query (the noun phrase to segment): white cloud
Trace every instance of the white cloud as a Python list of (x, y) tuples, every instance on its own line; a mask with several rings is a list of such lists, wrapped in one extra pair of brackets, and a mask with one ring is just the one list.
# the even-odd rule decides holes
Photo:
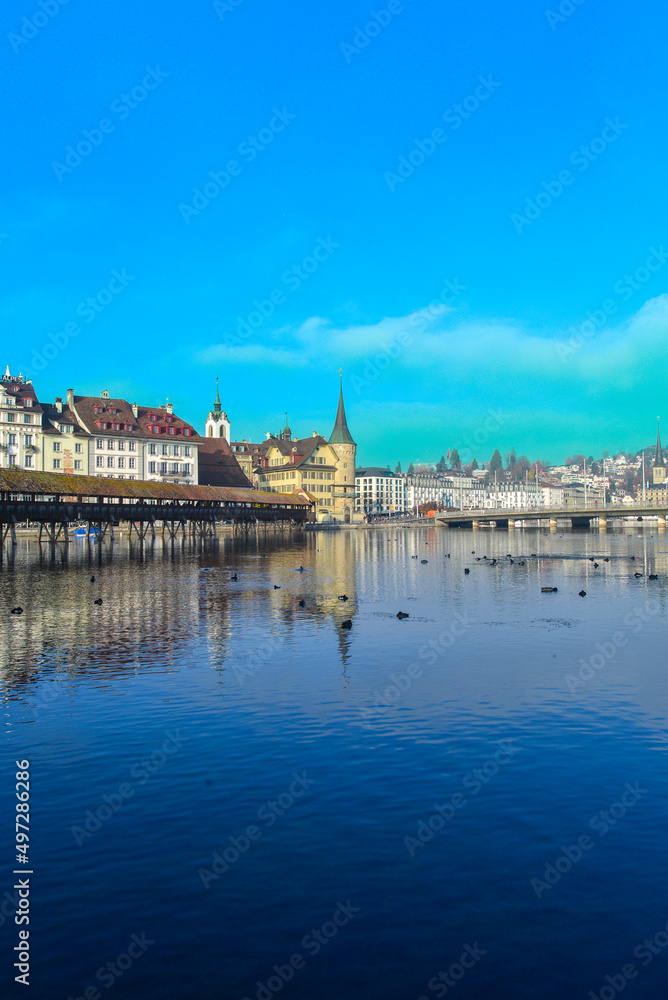
[(203, 364), (209, 364), (215, 361), (219, 361), (231, 365), (249, 365), (279, 367), (284, 368), (307, 367), (310, 363), (309, 358), (296, 352), (270, 348), (257, 344), (250, 344), (237, 347), (230, 347), (222, 345), (216, 345), (199, 352), (196, 356), (196, 360)]

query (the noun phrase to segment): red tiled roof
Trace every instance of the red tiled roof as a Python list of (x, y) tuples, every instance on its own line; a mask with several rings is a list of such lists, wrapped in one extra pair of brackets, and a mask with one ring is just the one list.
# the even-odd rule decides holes
[(210, 438), (204, 437), (197, 439), (198, 451), (198, 480), (201, 485), (250, 487), (250, 483), (243, 471), (225, 438)]

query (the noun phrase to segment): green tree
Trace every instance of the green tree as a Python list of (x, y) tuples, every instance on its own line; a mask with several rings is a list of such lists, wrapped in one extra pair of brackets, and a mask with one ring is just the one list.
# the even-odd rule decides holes
[(479, 469), (479, 467), (476, 459), (474, 458), (472, 463), (471, 466), (471, 471), (475, 471)]
[(395, 469), (395, 474), (401, 474), (401, 464), (399, 461)]
[(451, 469), (455, 470), (461, 469), (461, 460), (458, 451), (455, 447), (451, 453)]
[(445, 457), (442, 455), (439, 461), (436, 466), (436, 471), (440, 473), (445, 472), (447, 469)]
[(497, 447), (494, 452), (490, 461), (489, 466), (489, 470), (493, 476), (495, 472), (500, 471), (503, 465), (501, 456), (499, 451)]
[(408, 467), (407, 474), (411, 476), (414, 475), (414, 466), (412, 462), (411, 462)]

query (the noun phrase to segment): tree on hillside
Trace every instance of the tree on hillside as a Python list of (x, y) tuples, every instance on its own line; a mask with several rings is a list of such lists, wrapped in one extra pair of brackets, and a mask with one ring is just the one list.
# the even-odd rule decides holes
[(399, 461), (395, 469), (395, 474), (401, 474), (401, 464)]
[(489, 466), (489, 470), (493, 476), (495, 472), (501, 470), (503, 465), (501, 456), (499, 451), (497, 447), (494, 452), (490, 461)]
[(526, 474), (529, 469), (530, 465), (528, 458), (525, 455), (521, 455), (515, 462), (513, 468), (514, 477), (518, 479), (524, 479)]
[(414, 475), (414, 466), (412, 462), (409, 465), (407, 472), (408, 475)]
[(443, 474), (447, 469), (445, 457), (442, 455), (439, 461), (436, 466), (436, 471)]
[(471, 464), (471, 471), (475, 471), (479, 469), (479, 467), (476, 459), (474, 458), (472, 463)]
[(455, 447), (451, 453), (451, 469), (461, 469), (461, 460), (458, 451)]
[(505, 458), (506, 464), (506, 470), (511, 472), (514, 476), (515, 466), (517, 461), (515, 449), (513, 447), (510, 452), (506, 454)]

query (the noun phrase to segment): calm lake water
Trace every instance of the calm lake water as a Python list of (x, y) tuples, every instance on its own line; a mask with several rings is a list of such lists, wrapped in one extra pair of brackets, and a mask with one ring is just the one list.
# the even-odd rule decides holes
[(14, 976), (14, 760), (30, 760), (31, 827), (30, 992), (33, 1000), (105, 996), (154, 1000), (259, 1000), (488, 998), (660, 997), (668, 977), (668, 824), (666, 635), (668, 538), (646, 523), (619, 532), (467, 531), (427, 528), (340, 531), (263, 540), (222, 538), (210, 548), (147, 545), (142, 557), (123, 540), (90, 549), (78, 542), (51, 550), (23, 540), (0, 572), (0, 656), (3, 697), (1, 992), (22, 995)]

